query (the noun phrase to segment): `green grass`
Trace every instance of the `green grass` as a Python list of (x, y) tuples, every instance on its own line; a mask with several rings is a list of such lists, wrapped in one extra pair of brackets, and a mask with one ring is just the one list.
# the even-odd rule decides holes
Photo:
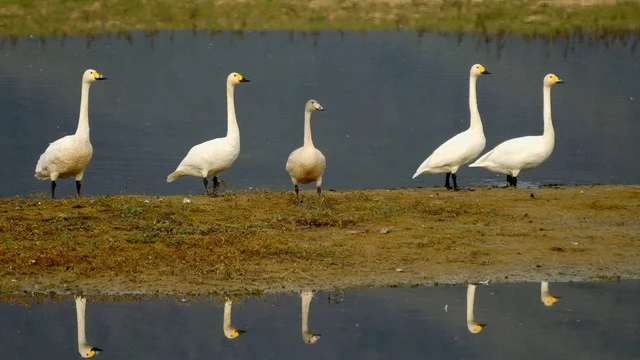
[(593, 1), (596, 5), (573, 5), (567, 1), (513, 0), (434, 0), (430, 1), (388, 0), (361, 1), (355, 0), (322, 0), (308, 1), (286, 0), (107, 0), (103, 1), (87, 0), (3, 0), (0, 6), (0, 34), (7, 36), (22, 36), (26, 35), (59, 36), (77, 34), (121, 33), (135, 31), (154, 32), (164, 30), (181, 30), (185, 29), (218, 31), (235, 30), (281, 30), (312, 31), (331, 30), (354, 31), (403, 29), (424, 31), (469, 32), (488, 34), (516, 34), (548, 36), (562, 36), (575, 32), (621, 35), (640, 30), (640, 4), (636, 1)]

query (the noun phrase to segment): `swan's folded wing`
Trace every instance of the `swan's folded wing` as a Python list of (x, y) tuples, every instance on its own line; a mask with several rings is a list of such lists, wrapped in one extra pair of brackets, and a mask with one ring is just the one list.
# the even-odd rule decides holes
[(492, 151), (481, 158), (475, 163), (479, 166), (493, 164), (510, 169), (519, 169), (526, 168), (526, 165), (536, 161), (540, 156), (537, 150), (540, 136), (528, 136), (508, 140), (496, 146)]

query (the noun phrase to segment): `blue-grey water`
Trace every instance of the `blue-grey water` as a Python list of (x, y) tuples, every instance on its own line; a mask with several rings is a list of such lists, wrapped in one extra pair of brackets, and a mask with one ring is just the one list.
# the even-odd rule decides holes
[[(237, 300), (232, 305), (231, 324), (247, 332), (234, 339), (225, 338), (223, 331), (223, 305), (208, 298), (184, 302), (179, 299), (150, 299), (137, 302), (92, 302), (91, 296), (87, 297), (85, 334), (88, 343), (103, 350), (96, 358), (101, 359), (353, 359), (542, 359), (636, 359), (640, 351), (640, 311), (637, 305), (640, 289), (638, 280), (614, 283), (551, 283), (548, 290), (559, 299), (553, 306), (545, 306), (540, 299), (540, 283), (478, 286), (473, 300), (475, 321), (487, 325), (480, 333), (471, 333), (466, 326), (467, 286), (446, 286), (404, 289), (378, 289), (315, 293), (308, 314), (308, 331), (322, 336), (315, 344), (303, 342), (301, 323), (301, 297), (295, 294), (275, 295)], [(78, 359), (75, 301), (70, 298), (63, 302), (33, 303), (27, 306), (0, 302), (0, 344), (3, 359)]]
[[(478, 79), (479, 106), (487, 139), (486, 151), (508, 138), (542, 133), (542, 77), (552, 71), (567, 82), (552, 89), (553, 117), (556, 130), (556, 150), (545, 164), (520, 176), (520, 184), (536, 186), (550, 183), (573, 184), (624, 184), (640, 182), (640, 168), (630, 160), (639, 154), (640, 120), (640, 53), (635, 51), (638, 38), (597, 42), (576, 38), (554, 41), (513, 36), (488, 43), (478, 36), (405, 32), (322, 32), (311, 35), (283, 32), (216, 33), (183, 31), (160, 33), (149, 37), (142, 34), (54, 38), (24, 37), (0, 42), (0, 170), (3, 178), (0, 196), (5, 197), (49, 191), (49, 184), (33, 177), (36, 161), (49, 142), (75, 131), (78, 115), (81, 73), (87, 68), (94, 68), (110, 79), (91, 85), (90, 120), (94, 156), (84, 176), (83, 190), (86, 195), (117, 194), (202, 194), (202, 180), (186, 177), (167, 185), (165, 176), (172, 172), (192, 145), (226, 134), (225, 78), (230, 71), (238, 71), (253, 81), (236, 87), (236, 104), (242, 144), (241, 154), (233, 167), (219, 177), (233, 189), (263, 188), (288, 189), (292, 186), (283, 166), (289, 153), (302, 144), (303, 108), (306, 99), (316, 98), (327, 110), (313, 115), (312, 127), (315, 145), (325, 153), (328, 163), (323, 185), (325, 189), (387, 188), (443, 185), (444, 175), (424, 175), (411, 181), (415, 169), (440, 143), (468, 127), (468, 75), (471, 64), (482, 63), (493, 74)], [(460, 186), (492, 185), (504, 178), (484, 169), (463, 167), (458, 173)], [(72, 180), (58, 182), (58, 196), (72, 196), (75, 191)]]

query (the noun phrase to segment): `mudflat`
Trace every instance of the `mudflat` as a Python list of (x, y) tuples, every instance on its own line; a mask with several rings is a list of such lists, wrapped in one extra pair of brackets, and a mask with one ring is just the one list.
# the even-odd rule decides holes
[(147, 294), (256, 294), (265, 292), (298, 290), (304, 288), (321, 289), (427, 285), (443, 283), (594, 280), (640, 278), (640, 185), (621, 186), (585, 186), (524, 189), (482, 188), (457, 192), (431, 188), (351, 191), (324, 191), (324, 202), (311, 190), (304, 191), (304, 205), (296, 207), (293, 192), (264, 191), (228, 192), (216, 197), (200, 196), (107, 196), (52, 200), (43, 196), (0, 200), (0, 294), (24, 293)]

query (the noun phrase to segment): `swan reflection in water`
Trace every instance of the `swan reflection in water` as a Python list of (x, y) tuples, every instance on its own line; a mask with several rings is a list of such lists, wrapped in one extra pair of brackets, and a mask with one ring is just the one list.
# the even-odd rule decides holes
[(93, 346), (89, 345), (86, 340), (85, 325), (86, 298), (80, 296), (76, 296), (75, 299), (76, 310), (77, 320), (77, 331), (78, 351), (83, 358), (90, 358), (98, 353), (103, 350)]
[(548, 287), (549, 286), (548, 282), (544, 281), (542, 282), (541, 283), (541, 290), (540, 294), (541, 300), (544, 305), (548, 307), (550, 307), (554, 304), (559, 300), (559, 297), (556, 297), (551, 294)]
[(474, 314), (474, 306), (476, 285), (468, 285), (467, 294), (467, 324), (468, 330), (472, 333), (478, 333), (482, 331), (486, 324), (480, 324), (475, 321)]
[(309, 330), (308, 323), (308, 315), (311, 301), (314, 295), (312, 291), (306, 290), (301, 292), (301, 302), (302, 306), (301, 313), (301, 329), (303, 342), (307, 344), (314, 344), (320, 339), (321, 335), (313, 333)]
[(230, 339), (234, 339), (247, 332), (246, 331), (237, 329), (231, 324), (231, 319), (232, 301), (227, 298), (225, 302), (224, 310), (223, 323), (223, 331), (226, 338)]

